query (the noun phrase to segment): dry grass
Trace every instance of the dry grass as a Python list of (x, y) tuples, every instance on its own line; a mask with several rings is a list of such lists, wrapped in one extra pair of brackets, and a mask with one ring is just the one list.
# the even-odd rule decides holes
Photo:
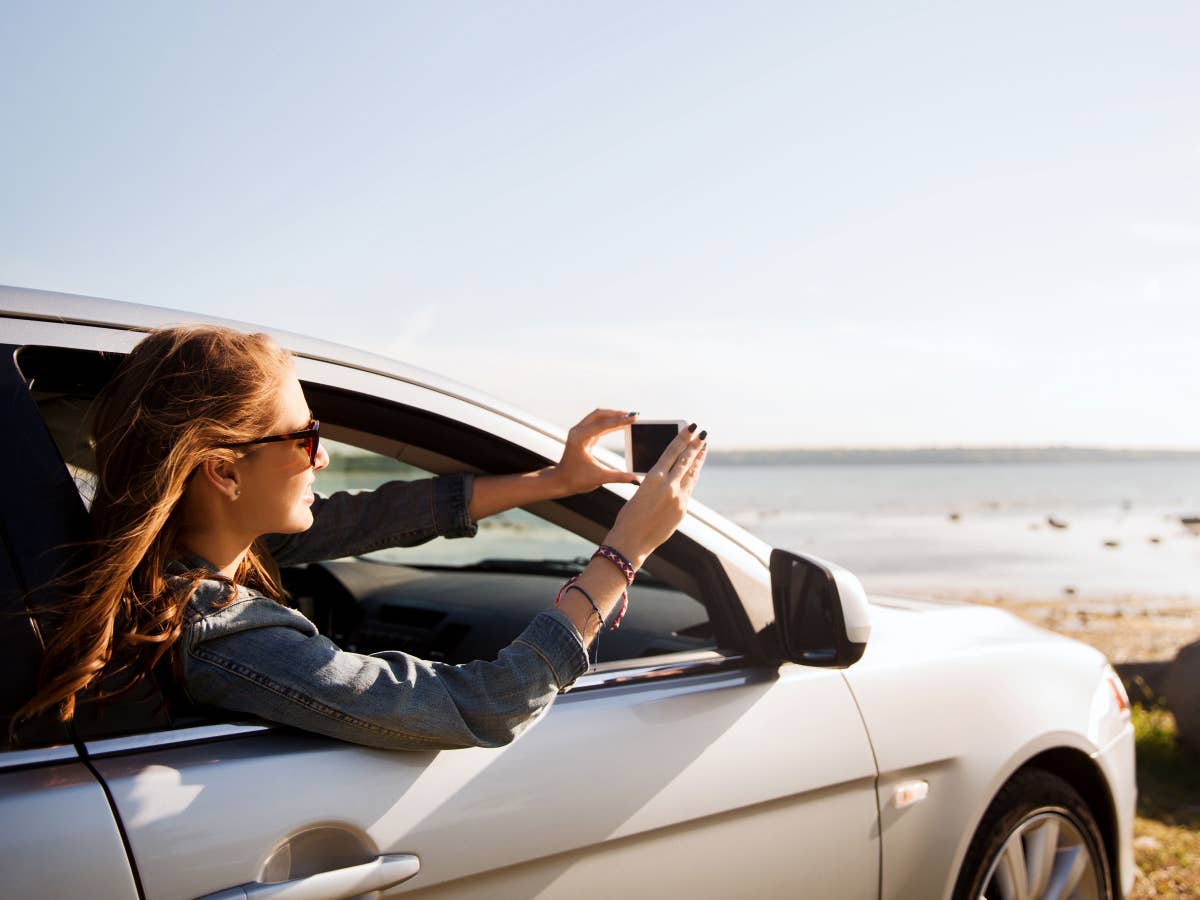
[(1138, 816), (1135, 821), (1135, 858), (1138, 869), (1134, 886), (1128, 897), (1132, 900), (1148, 898), (1200, 898), (1200, 834), (1197, 830), (1168, 825), (1153, 819)]

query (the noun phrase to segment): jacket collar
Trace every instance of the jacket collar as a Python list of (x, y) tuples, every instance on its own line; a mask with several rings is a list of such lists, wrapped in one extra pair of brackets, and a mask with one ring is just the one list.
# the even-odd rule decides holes
[(198, 554), (182, 553), (168, 561), (167, 570), (170, 574), (183, 574), (190, 571), (205, 570), (213, 574), (218, 574), (219, 570), (217, 566)]

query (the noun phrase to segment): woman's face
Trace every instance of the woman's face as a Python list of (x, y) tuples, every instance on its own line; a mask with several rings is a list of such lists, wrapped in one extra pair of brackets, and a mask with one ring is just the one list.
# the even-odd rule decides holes
[[(308, 453), (302, 439), (254, 445), (237, 463), (241, 493), (236, 504), (246, 530), (257, 535), (272, 533), (295, 533), (308, 529), (314, 520), (310, 508), (313, 501), (312, 487), (316, 472), (328, 465), (329, 457), (323, 447), (318, 447), (315, 464), (310, 466)], [(312, 416), (298, 379), (289, 373), (275, 397), (277, 415), (269, 434), (282, 434), (303, 430), (311, 423)]]

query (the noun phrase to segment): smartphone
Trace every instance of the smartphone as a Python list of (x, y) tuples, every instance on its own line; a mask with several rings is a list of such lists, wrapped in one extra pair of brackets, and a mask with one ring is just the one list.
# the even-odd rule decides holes
[(654, 467), (667, 447), (679, 433), (688, 426), (688, 422), (683, 420), (641, 420), (630, 425), (626, 432), (626, 470), (637, 475), (645, 475)]

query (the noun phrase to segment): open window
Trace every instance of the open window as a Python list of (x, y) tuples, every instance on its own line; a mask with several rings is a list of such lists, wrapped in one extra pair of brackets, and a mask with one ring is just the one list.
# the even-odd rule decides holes
[[(483, 520), (475, 539), (437, 539), (421, 546), (379, 551), (362, 557), (327, 561), (284, 570), (284, 582), (296, 606), (344, 649), (367, 653), (390, 649), (451, 663), (494, 658), (540, 610), (550, 607), (565, 578), (580, 570), (607, 532), (623, 501), (604, 489), (587, 494), (533, 505)], [(455, 472), (502, 473), (530, 471), (553, 462), (474, 425), (335, 385), (305, 382), (306, 397), (322, 424), (322, 443), (330, 450), (331, 466), (317, 477), (317, 492), (369, 490), (389, 480), (422, 478)], [(695, 654), (738, 653), (729, 611), (737, 600), (719, 562), (700, 545), (678, 532), (651, 557), (630, 592), (630, 608), (619, 630), (604, 632), (599, 646), (601, 670), (683, 659)], [(87, 438), (87, 413), (97, 392), (113, 373), (121, 356), (81, 350), (30, 346), (19, 350), (18, 363), (60, 454), (86, 503), (93, 489), (95, 463)]]

